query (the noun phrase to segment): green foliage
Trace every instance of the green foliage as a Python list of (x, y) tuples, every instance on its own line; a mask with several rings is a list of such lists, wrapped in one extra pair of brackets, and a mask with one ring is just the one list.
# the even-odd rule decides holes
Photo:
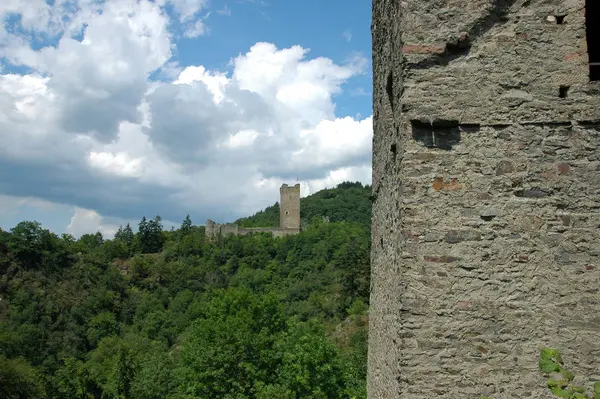
[(559, 353), (556, 349), (546, 348), (542, 348), (540, 351), (539, 367), (542, 372), (547, 373), (560, 372), (561, 370), (560, 364), (562, 364), (562, 360)]
[[(332, 189), (325, 189), (301, 199), (301, 222), (303, 227), (312, 222), (314, 218), (321, 219), (326, 216), (330, 222), (348, 222), (360, 224), (370, 231), (371, 217), (371, 185), (364, 186), (359, 182), (345, 182)], [(243, 227), (279, 227), (279, 203), (274, 204), (250, 217), (238, 219), (235, 223)]]
[[(574, 374), (566, 369), (560, 353), (557, 349), (551, 348), (543, 348), (540, 350), (539, 363), (539, 368), (545, 375), (550, 377), (547, 381), (547, 386), (554, 395), (561, 398), (572, 399), (600, 399), (600, 382), (596, 382), (593, 386), (594, 395), (588, 396), (585, 392), (585, 388), (572, 384), (575, 378)], [(488, 397), (483, 397), (479, 399), (493, 399)]]
[(186, 217), (183, 222), (180, 228), (180, 235), (184, 236), (189, 234), (192, 230), (192, 226), (193, 227), (191, 219), (189, 215), (186, 215)]
[(103, 235), (99, 232), (98, 232), (94, 234), (86, 234), (82, 235), (78, 241), (83, 247), (89, 249), (93, 249), (101, 247), (104, 242)]
[(162, 221), (161, 217), (157, 215), (155, 218), (149, 221), (144, 216), (138, 226), (138, 233), (135, 238), (136, 238), (135, 244), (136, 250), (144, 254), (149, 253), (157, 253), (162, 251), (165, 240), (163, 229)]
[(256, 399), (295, 399), (296, 395), (288, 388), (284, 386), (276, 384), (274, 385), (266, 385), (258, 384), (257, 388)]
[(547, 382), (547, 386), (554, 395), (562, 398), (575, 399), (600, 399), (599, 391), (600, 385), (598, 382), (594, 384), (594, 396), (585, 395), (585, 388), (573, 384), (574, 374), (569, 371), (564, 367), (564, 363), (558, 350), (551, 348), (542, 348), (540, 351), (539, 366), (542, 372), (550, 377)]
[(102, 312), (92, 318), (88, 324), (87, 337), (89, 342), (92, 346), (96, 346), (97, 344), (102, 338), (118, 334), (118, 327), (117, 322), (113, 313), (109, 312)]
[(342, 352), (341, 357), (345, 370), (345, 381), (347, 382), (345, 390), (349, 398), (367, 398), (366, 385), (362, 382), (366, 381), (367, 373), (367, 362), (366, 364), (368, 345), (368, 330), (365, 325), (360, 325), (358, 329), (351, 335), (350, 341), (347, 346)]
[(282, 354), (282, 363), (279, 374), (281, 384), (287, 387), (300, 398), (341, 398), (345, 387), (343, 377), (343, 367), (340, 361), (338, 350), (326, 337), (324, 332), (319, 324), (312, 322), (297, 323), (291, 319), (289, 328), (278, 344), (278, 352)]
[(5, 399), (27, 399), (31, 398), (42, 397), (44, 393), (39, 378), (38, 373), (25, 359), (21, 357), (13, 359), (7, 359), (4, 355), (0, 355), (0, 398)]
[(337, 188), (322, 190), (309, 197), (303, 202), (301, 202), (301, 218), (305, 223), (312, 220), (315, 217), (327, 217), (330, 222), (346, 222), (357, 223), (363, 226), (370, 231), (371, 225), (371, 213), (372, 203), (370, 199), (371, 193), (371, 186), (367, 185), (363, 186), (360, 182), (345, 182), (338, 185)]
[[(129, 225), (119, 229), (114, 239), (105, 239), (96, 233), (76, 239), (69, 235), (56, 236), (36, 222), (22, 222), (10, 231), (0, 232), (0, 398), (150, 399), (233, 398), (237, 399), (366, 398), (366, 319), (368, 310), (370, 241), (368, 225), (356, 214), (357, 204), (336, 216), (327, 213), (328, 206), (313, 204), (313, 220), (300, 235), (275, 238), (265, 234), (225, 238), (216, 243), (205, 240), (203, 227), (194, 226), (187, 216), (179, 229), (164, 233), (159, 216), (151, 220), (143, 218), (136, 234)], [(332, 191), (337, 199), (360, 197), (365, 188), (349, 183)], [(332, 221), (326, 224), (318, 215), (322, 210)]]
[(134, 241), (135, 236), (133, 231), (129, 223), (123, 228), (121, 225), (115, 234), (114, 241), (122, 245), (127, 249), (126, 258), (131, 252)]
[(89, 399), (94, 398), (94, 392), (99, 392), (90, 378), (84, 362), (74, 358), (65, 358), (63, 361), (63, 365), (59, 367), (55, 375), (56, 392), (57, 396), (66, 398)]
[[(278, 202), (273, 205), (268, 207), (263, 210), (258, 212), (254, 215), (249, 217), (238, 219), (235, 223), (242, 227), (279, 227), (280, 221), (280, 205)], [(303, 197), (301, 200), (301, 208), (304, 199)]]
[(114, 336), (110, 336), (102, 339), (95, 350), (91, 352), (86, 367), (91, 378), (103, 392), (103, 396), (108, 398), (125, 399), (130, 397), (132, 383), (135, 372), (135, 347), (120, 337)]
[(44, 269), (49, 271), (64, 267), (68, 267), (71, 263), (72, 259), (69, 255), (64, 241), (54, 234), (47, 230), (42, 228), (39, 222), (24, 221), (20, 223), (12, 229), (9, 235), (4, 238), (5, 243), (7, 248), (15, 259), (25, 268), (32, 269)]
[(268, 295), (260, 296), (252, 294), (248, 289), (218, 290), (211, 294), (212, 298), (203, 311), (203, 317), (195, 321), (185, 335), (181, 350), (180, 384), (188, 387), (185, 392), (200, 397), (226, 397), (234, 392), (249, 398), (255, 391), (255, 385), (259, 382), (270, 383), (277, 370), (277, 354), (273, 350), (274, 344), (285, 325), (279, 302), (274, 296)]

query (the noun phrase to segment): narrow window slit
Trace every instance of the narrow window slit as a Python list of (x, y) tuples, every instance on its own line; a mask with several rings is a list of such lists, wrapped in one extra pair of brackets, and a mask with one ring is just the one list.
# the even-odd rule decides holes
[(564, 23), (565, 15), (556, 15), (555, 18), (556, 18), (556, 22), (558, 25), (562, 25)]
[(587, 45), (589, 60), (589, 75), (590, 81), (596, 81), (600, 80), (600, 2), (597, 0), (586, 0), (585, 5), (586, 33)]
[(562, 85), (559, 88), (559, 98), (567, 98), (569, 89), (570, 89), (570, 86)]
[(390, 104), (393, 112), (394, 109), (393, 92), (393, 73), (394, 72), (390, 71), (387, 77), (386, 88), (386, 90)]
[(393, 160), (396, 161), (397, 151), (397, 144), (395, 143), (393, 143), (390, 149), (393, 155)]

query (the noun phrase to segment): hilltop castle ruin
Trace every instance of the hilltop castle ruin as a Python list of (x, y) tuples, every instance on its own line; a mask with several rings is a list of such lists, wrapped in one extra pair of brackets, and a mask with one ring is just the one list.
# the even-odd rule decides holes
[(244, 235), (263, 232), (271, 233), (276, 237), (280, 237), (285, 235), (298, 234), (300, 231), (300, 184), (291, 187), (284, 183), (280, 188), (280, 227), (250, 228), (243, 228), (231, 223), (225, 224), (218, 224), (209, 219), (206, 221), (205, 230), (205, 235), (211, 238), (219, 236), (236, 235)]
[(600, 379), (600, 86), (600, 13), (598, 0), (374, 0), (372, 13), (374, 122), (373, 155), (372, 284), (369, 327), (368, 394), (370, 399), (423, 398), (475, 399), (487, 395), (495, 399), (552, 397), (538, 368), (539, 349), (544, 346), (560, 349), (578, 379), (577, 384), (590, 388), (592, 379)]

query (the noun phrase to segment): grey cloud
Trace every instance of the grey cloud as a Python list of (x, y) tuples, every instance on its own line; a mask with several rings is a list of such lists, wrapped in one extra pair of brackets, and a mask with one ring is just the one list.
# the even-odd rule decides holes
[[(283, 162), (277, 163), (261, 163), (258, 171), (265, 176), (286, 179), (290, 179), (313, 180), (325, 178), (331, 170), (352, 166), (361, 166), (370, 165), (371, 159), (370, 153), (366, 153), (355, 157), (342, 159), (319, 165), (310, 164), (310, 158), (306, 158), (306, 164), (300, 163)], [(284, 159), (285, 152), (282, 157)], [(306, 157), (310, 157), (309, 153)]]
[[(195, 223), (201, 224), (208, 218), (220, 221), (230, 221), (245, 215), (238, 210), (242, 199), (238, 188), (248, 183), (244, 168), (225, 168), (220, 171), (200, 176), (201, 192), (195, 197), (191, 196), (186, 187), (176, 189), (155, 184), (141, 182), (135, 179), (100, 175), (89, 169), (84, 164), (66, 160), (61, 163), (53, 164), (41, 160), (35, 161), (29, 160), (25, 161), (13, 160), (3, 156), (0, 159), (0, 193), (24, 197), (34, 197), (61, 204), (66, 204), (94, 210), (104, 216), (130, 220), (138, 220), (143, 216), (152, 217), (158, 214), (167, 220), (177, 222), (183, 219), (186, 214), (190, 214)], [(276, 194), (267, 193), (267, 200), (255, 211), (276, 201)], [(189, 175), (190, 185), (194, 184), (194, 180), (197, 176)]]
[(261, 97), (254, 93), (236, 88), (228, 88), (225, 93), (226, 100), (218, 104), (214, 103), (212, 94), (203, 82), (195, 82), (190, 85), (182, 85), (162, 84), (152, 93), (147, 98), (152, 116), (151, 128), (147, 131), (153, 142), (159, 146), (163, 152), (172, 159), (183, 163), (206, 164), (218, 160), (220, 156), (215, 147), (219, 141), (227, 140), (228, 135), (243, 129), (265, 130), (273, 116), (268, 106)]
[(0, 192), (16, 196), (42, 198), (49, 201), (77, 206), (88, 209), (93, 209), (104, 215), (128, 219), (136, 216), (151, 215), (162, 212), (164, 218), (177, 220), (180, 216), (179, 212), (171, 211), (173, 203), (169, 201), (169, 191), (159, 186), (143, 184), (133, 180), (121, 179), (112, 179), (92, 173), (80, 164), (64, 163), (60, 165), (53, 165), (41, 162), (21, 161), (11, 161), (3, 157), (0, 160)]
[[(48, 82), (48, 86), (56, 96), (56, 105), (61, 125), (66, 131), (80, 133), (94, 132), (97, 139), (106, 142), (114, 139), (120, 122), (125, 121), (136, 123), (141, 121), (141, 116), (137, 109), (147, 89), (147, 83), (143, 72), (119, 77), (104, 75), (94, 57), (79, 57), (76, 64), (66, 67), (63, 61), (54, 61), (50, 63), (51, 78)], [(51, 57), (60, 57), (62, 52), (56, 51)]]
[[(309, 144), (298, 133), (303, 129), (311, 129), (322, 120), (334, 117), (331, 95), (303, 97), (302, 87), (291, 86), (300, 93), (287, 91), (287, 104), (275, 99), (279, 87), (267, 87), (262, 95), (241, 88), (233, 77), (224, 88), (224, 100), (215, 105), (213, 95), (202, 81), (189, 84), (152, 83), (154, 90), (149, 94), (147, 76), (160, 62), (160, 55), (149, 55), (156, 49), (128, 40), (126, 24), (109, 31), (110, 23), (105, 21), (95, 27), (94, 46), (83, 46), (77, 41), (65, 39), (57, 49), (43, 50), (40, 55), (49, 77), (48, 88), (52, 95), (36, 94), (35, 114), (30, 119), (22, 113), (14, 112), (17, 88), (4, 97), (0, 91), (0, 139), (4, 141), (0, 149), (0, 192), (16, 196), (29, 196), (96, 211), (104, 217), (128, 220), (159, 214), (166, 220), (179, 222), (188, 212), (196, 223), (202, 223), (208, 217), (217, 221), (230, 221), (258, 210), (277, 201), (278, 191), (274, 186), (281, 178), (285, 181), (324, 179), (335, 168), (369, 164), (368, 151), (341, 157), (319, 158), (313, 153), (326, 147), (315, 135)], [(306, 78), (326, 91), (333, 91), (342, 75), (328, 62), (319, 61), (310, 65), (326, 75), (336, 75), (330, 79)], [(123, 128), (119, 137), (119, 124), (124, 121), (138, 123), (142, 120), (138, 108), (144, 98), (148, 102), (150, 125), (145, 130), (150, 142), (139, 132), (140, 126)], [(243, 130), (253, 130), (259, 133), (254, 142), (234, 148), (224, 145), (229, 136)], [(306, 162), (294, 156), (294, 152), (308, 145), (310, 149)], [(261, 178), (271, 178), (268, 189), (261, 189), (254, 184)], [(293, 80), (297, 65), (292, 64), (284, 76)], [(125, 177), (116, 170), (124, 165), (134, 177)], [(258, 79), (251, 69), (254, 65), (246, 65), (248, 80)], [(87, 161), (89, 152), (95, 152), (91, 159), (94, 168)], [(129, 135), (122, 133), (131, 128), (136, 132)], [(109, 52), (112, 59), (102, 59)], [(43, 91), (43, 83), (36, 88)]]
[[(326, 177), (330, 169), (370, 162), (368, 151), (353, 157), (333, 160), (318, 166), (309, 161), (299, 164), (290, 162), (294, 151), (301, 148), (302, 144), (297, 135), (288, 134), (309, 126), (302, 126), (295, 115), (278, 104), (270, 105), (259, 95), (230, 84), (225, 89), (225, 101), (215, 104), (212, 100), (212, 94), (203, 82), (195, 82), (189, 85), (162, 84), (148, 97), (152, 118), (152, 126), (148, 133), (153, 141), (170, 158), (179, 162), (205, 165), (233, 162), (242, 163), (262, 174), (267, 178), (287, 178), (299, 176), (304, 179), (314, 179)], [(217, 143), (226, 141), (229, 135), (244, 129), (256, 130), (260, 134), (252, 145), (234, 149), (216, 148)], [(274, 135), (266, 135), (270, 130)]]
[[(102, 13), (96, 14), (88, 22), (82, 42), (64, 35), (55, 47), (46, 47), (38, 53), (39, 64), (45, 74), (51, 78), (48, 85), (55, 97), (55, 106), (61, 126), (65, 131), (86, 134), (92, 132), (97, 139), (105, 143), (115, 138), (120, 121), (139, 123), (142, 115), (137, 110), (144, 96), (148, 86), (147, 78), (149, 74), (163, 66), (170, 56), (168, 36), (162, 34), (163, 21), (156, 10), (142, 6), (132, 8), (129, 13), (125, 13), (123, 7), (116, 2), (106, 2)], [(130, 20), (124, 19), (125, 14)]]
[(199, 154), (207, 155), (206, 148), (214, 140), (214, 136), (218, 133), (219, 126), (215, 126), (215, 122), (221, 122), (216, 117), (216, 110), (212, 103), (212, 95), (204, 84), (191, 86), (183, 85), (162, 84), (146, 98), (152, 115), (151, 128), (147, 131), (153, 143), (164, 153), (172, 159), (180, 162), (186, 159), (193, 158), (198, 162), (207, 162), (208, 158), (200, 159)]
[(141, 122), (142, 115), (137, 108), (142, 98), (146, 88), (146, 83), (142, 81), (118, 88), (108, 93), (105, 88), (99, 89), (105, 92), (100, 98), (72, 88), (68, 86), (64, 87), (56, 87), (51, 81), (48, 85), (59, 93), (59, 99), (60, 121), (63, 129), (70, 132), (83, 133), (92, 132), (94, 137), (100, 141), (106, 143), (114, 139), (120, 123), (124, 121), (135, 123)]

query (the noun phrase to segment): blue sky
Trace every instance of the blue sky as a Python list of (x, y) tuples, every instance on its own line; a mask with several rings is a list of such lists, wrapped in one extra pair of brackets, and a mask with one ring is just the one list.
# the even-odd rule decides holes
[(8, 229), (22, 220), (38, 220), (53, 231), (75, 234), (99, 231), (110, 237), (118, 225), (161, 214), (167, 227), (182, 220), (188, 212), (195, 223), (200, 224), (207, 218), (225, 222), (253, 213), (277, 201), (279, 185), (299, 179), (303, 196), (348, 179), (371, 183), (371, 3), (366, 1), (206, 0), (56, 0), (6, 1), (0, 4), (0, 141), (0, 227)]
[(181, 40), (178, 44), (178, 59), (185, 65), (194, 65), (199, 63), (211, 68), (225, 69), (231, 56), (245, 51), (256, 42), (264, 41), (274, 43), (279, 49), (299, 44), (310, 49), (310, 57), (326, 57), (340, 63), (359, 53), (368, 60), (367, 74), (353, 78), (347, 84), (346, 93), (336, 98), (336, 103), (340, 114), (357, 114), (367, 115), (371, 113), (371, 75), (370, 71), (371, 43), (370, 29), (371, 19), (371, 2), (364, 0), (343, 1), (339, 0), (310, 0), (300, 1), (272, 0), (268, 2), (255, 1), (219, 2), (221, 6), (237, 10), (228, 17), (212, 14), (209, 18), (212, 23), (210, 36), (204, 40)]

